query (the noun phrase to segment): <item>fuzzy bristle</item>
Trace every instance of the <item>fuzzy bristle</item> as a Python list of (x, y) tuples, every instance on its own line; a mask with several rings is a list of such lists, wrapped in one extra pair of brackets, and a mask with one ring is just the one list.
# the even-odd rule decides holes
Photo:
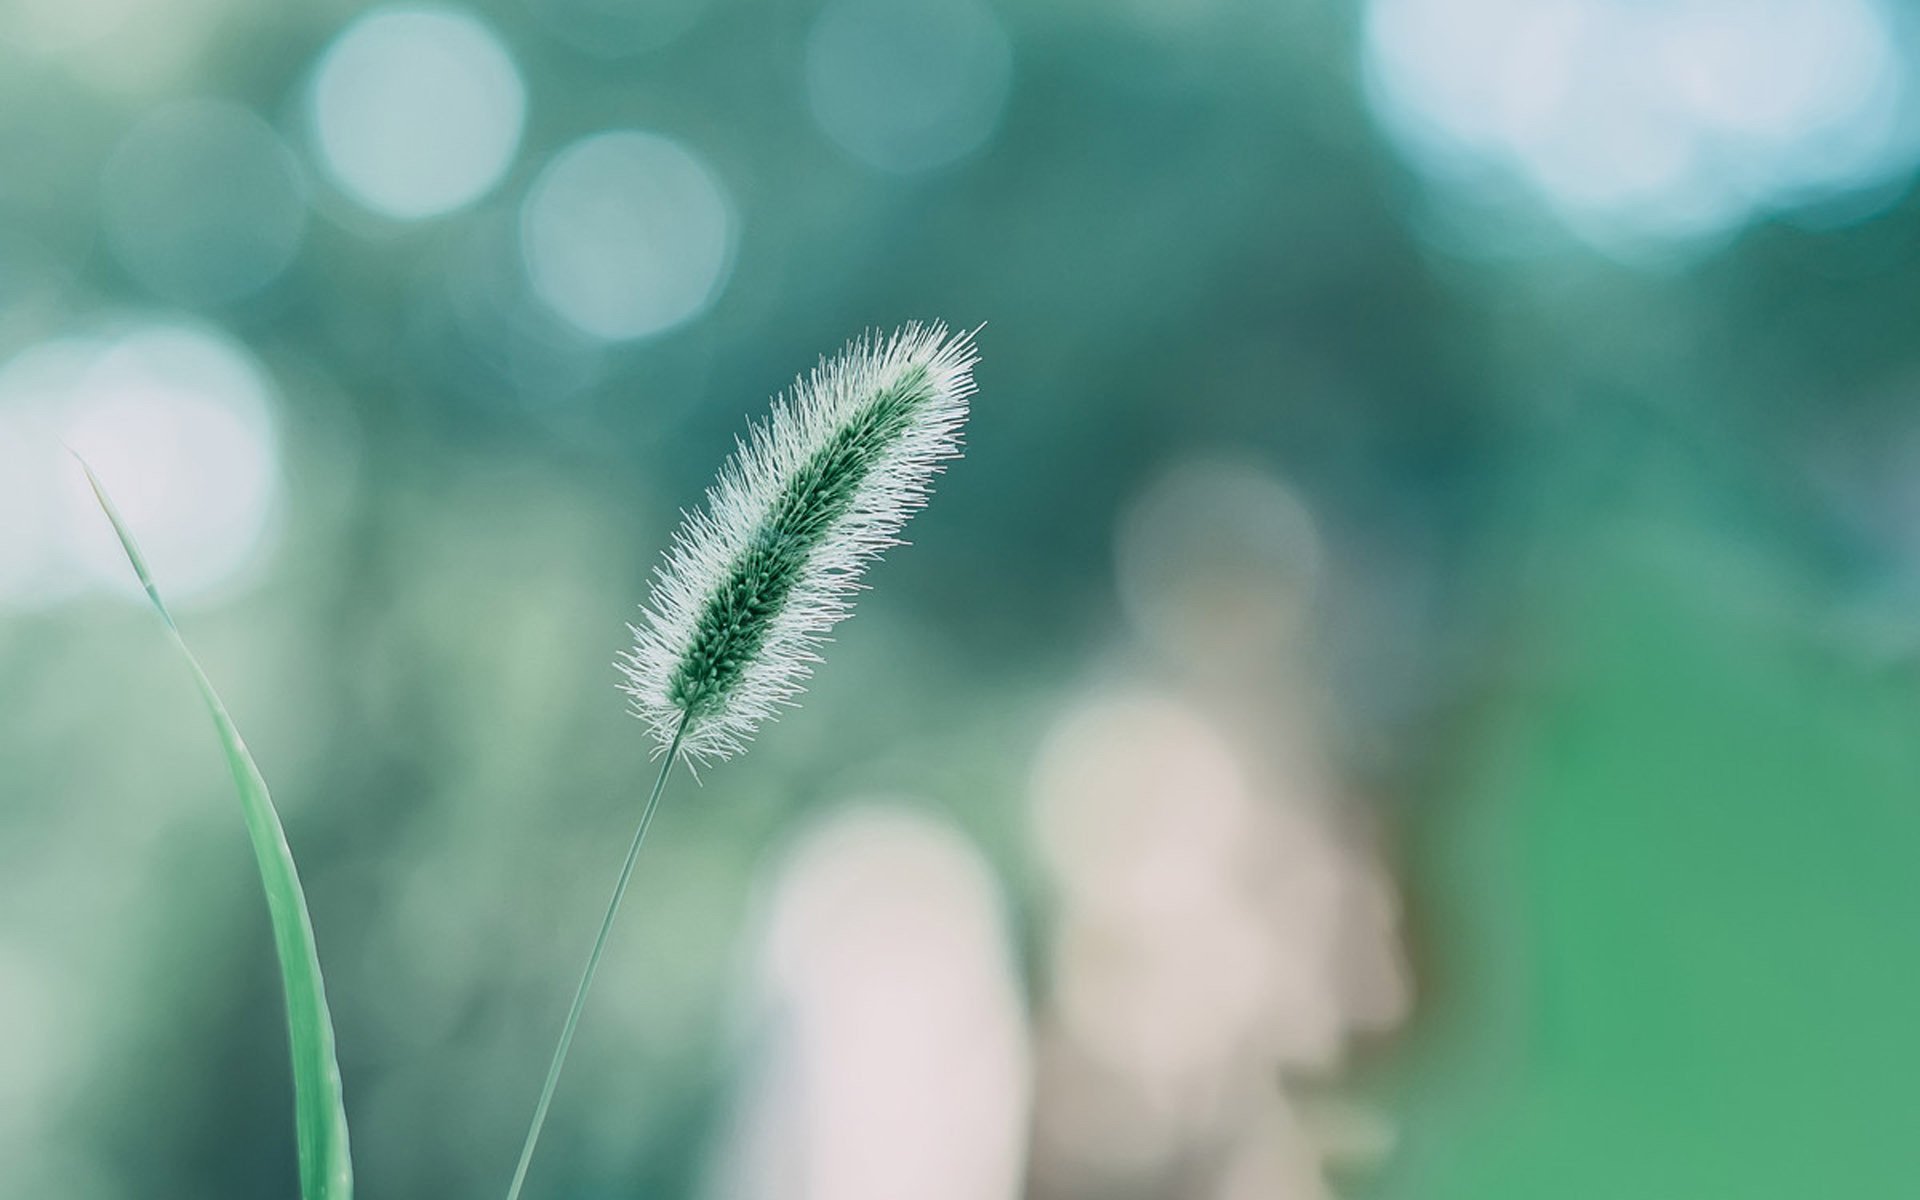
[(977, 355), (971, 334), (952, 335), (937, 323), (908, 326), (889, 337), (862, 336), (775, 401), (769, 418), (751, 428), (708, 491), (704, 510), (686, 514), (656, 575), (632, 648), (619, 661), (634, 709), (664, 748), (678, 736), (681, 752), (698, 761), (740, 753), (759, 724), (800, 692), (829, 630), (848, 615), (863, 568), (893, 544), (906, 520), (924, 503), (941, 462), (958, 456)]

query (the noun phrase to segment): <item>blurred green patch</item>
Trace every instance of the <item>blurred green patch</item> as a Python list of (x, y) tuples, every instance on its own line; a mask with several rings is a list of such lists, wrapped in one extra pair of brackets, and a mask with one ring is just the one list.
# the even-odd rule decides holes
[(1852, 645), (1790, 553), (1710, 524), (1683, 488), (1667, 488), (1657, 503), (1558, 548), (1545, 604), (1526, 637), (1529, 679), (1496, 700), (1498, 733), (1459, 755), (1463, 778), (1417, 851), (1417, 904), (1431, 904), (1429, 1005), (1402, 1106), (1404, 1146), (1374, 1194), (1427, 1200), (1662, 1200), (1904, 1195), (1920, 1162), (1911, 1140), (1913, 1067), (1920, 1062), (1920, 954), (1910, 952), (1920, 907), (1920, 697), (1912, 676)]

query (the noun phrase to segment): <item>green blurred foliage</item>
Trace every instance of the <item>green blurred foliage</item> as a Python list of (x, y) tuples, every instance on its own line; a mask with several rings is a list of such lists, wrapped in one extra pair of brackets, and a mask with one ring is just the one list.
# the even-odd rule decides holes
[(1897, 1191), (1914, 1166), (1901, 1129), (1911, 1108), (1908, 1075), (1920, 1046), (1902, 1016), (1920, 996), (1920, 961), (1900, 950), (1915, 907), (1910, 859), (1920, 826), (1911, 798), (1920, 779), (1920, 748), (1909, 735), (1920, 712), (1911, 667), (1862, 656), (1857, 632), (1838, 626), (1803, 552), (1776, 539), (1730, 533), (1710, 488), (1658, 468), (1612, 490), (1618, 511), (1556, 530), (1538, 603), (1526, 624), (1530, 681), (1492, 702), (1486, 736), (1451, 756), (1450, 804), (1423, 818), (1414, 874), (1435, 900), (1429, 932), (1438, 953), (1424, 1036), (1401, 1070), (1407, 1143), (1377, 1194), (1397, 1196), (1794, 1196)]
[[(714, 0), (668, 45), (621, 59), (585, 55), (515, 2), (476, 6), (515, 54), (532, 100), (509, 174), (475, 207), (412, 227), (370, 222), (308, 170), (317, 208), (290, 269), (251, 297), (199, 313), (256, 353), (275, 383), (286, 509), (277, 547), (250, 587), (180, 614), (280, 798), (320, 931), (365, 1195), (474, 1196), (502, 1185), (648, 765), (608, 666), (664, 537), (768, 394), (861, 328), (920, 316), (987, 324), (970, 445), (838, 641), (804, 708), (664, 809), (546, 1138), (547, 1195), (695, 1195), (737, 1065), (727, 1003), (763, 859), (799, 822), (853, 795), (921, 796), (979, 841), (1007, 881), (1036, 994), (1046, 986), (1046, 911), (1029, 841), (1027, 777), (1045, 722), (1092, 677), (1146, 659), (1115, 598), (1111, 546), (1118, 515), (1172, 459), (1227, 450), (1266, 464), (1309, 504), (1334, 562), (1310, 651), (1328, 755), (1353, 791), (1376, 799), (1401, 863), (1419, 1007), (1369, 1066), (1403, 1142), (1363, 1192), (1402, 1198), (1894, 1194), (1911, 1171), (1899, 1133), (1916, 977), (1910, 938), (1920, 555), (1913, 533), (1918, 208), (1910, 196), (1834, 229), (1766, 220), (1699, 258), (1623, 266), (1566, 241), (1505, 259), (1460, 256), (1428, 236), (1425, 187), (1368, 121), (1349, 5), (1220, 0), (1183, 19), (1148, 3), (1001, 3), (1013, 81), (993, 138), (949, 167), (912, 177), (881, 174), (841, 152), (808, 115), (799, 58), (816, 5)], [(144, 611), (93, 596), (0, 617), (0, 1105), (28, 1112), (42, 1147), (0, 1189), (29, 1197), (292, 1195), (291, 1105), (273, 959), (242, 832), (187, 680)], [(155, 11), (190, 49), (143, 74), (103, 75), (86, 58), (0, 40), (0, 357), (97, 322), (168, 311), (117, 262), (100, 229), (102, 164), (142, 114), (178, 96), (217, 96), (252, 107), (303, 155), (301, 93), (315, 57), (359, 7), (335, 2), (253, 9), (211, 1)], [(603, 347), (494, 301), (517, 277), (517, 207), (544, 161), (579, 136), (624, 126), (663, 130), (699, 149), (730, 189), (742, 230), (731, 277), (710, 312), (661, 337)]]

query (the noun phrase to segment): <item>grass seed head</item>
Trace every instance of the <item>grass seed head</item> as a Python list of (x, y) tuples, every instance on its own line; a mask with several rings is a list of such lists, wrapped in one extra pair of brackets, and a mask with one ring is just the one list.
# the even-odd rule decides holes
[(742, 752), (757, 726), (800, 693), (830, 629), (848, 615), (865, 566), (894, 544), (904, 523), (925, 501), (942, 462), (958, 456), (977, 357), (971, 333), (954, 335), (937, 323), (908, 326), (885, 338), (870, 334), (853, 342), (775, 401), (769, 418), (750, 429), (707, 492), (705, 509), (685, 514), (653, 582), (632, 646), (619, 662), (633, 707), (664, 748), (679, 734), (682, 752), (698, 761)]

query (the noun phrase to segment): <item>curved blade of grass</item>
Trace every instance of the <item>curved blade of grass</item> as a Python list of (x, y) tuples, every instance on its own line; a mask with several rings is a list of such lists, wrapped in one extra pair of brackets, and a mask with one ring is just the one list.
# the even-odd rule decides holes
[(351, 1200), (352, 1177), (341, 1081), (336, 1059), (335, 1036), (327, 1004), (312, 925), (290, 848), (263, 778), (211, 682), (182, 639), (152, 580), (137, 544), (91, 467), (79, 460), (98, 501), (110, 521), (143, 588), (189, 668), (215, 726), (238, 791), (267, 900), (286, 998), (296, 1105), (296, 1123), (302, 1194), (305, 1200)]

